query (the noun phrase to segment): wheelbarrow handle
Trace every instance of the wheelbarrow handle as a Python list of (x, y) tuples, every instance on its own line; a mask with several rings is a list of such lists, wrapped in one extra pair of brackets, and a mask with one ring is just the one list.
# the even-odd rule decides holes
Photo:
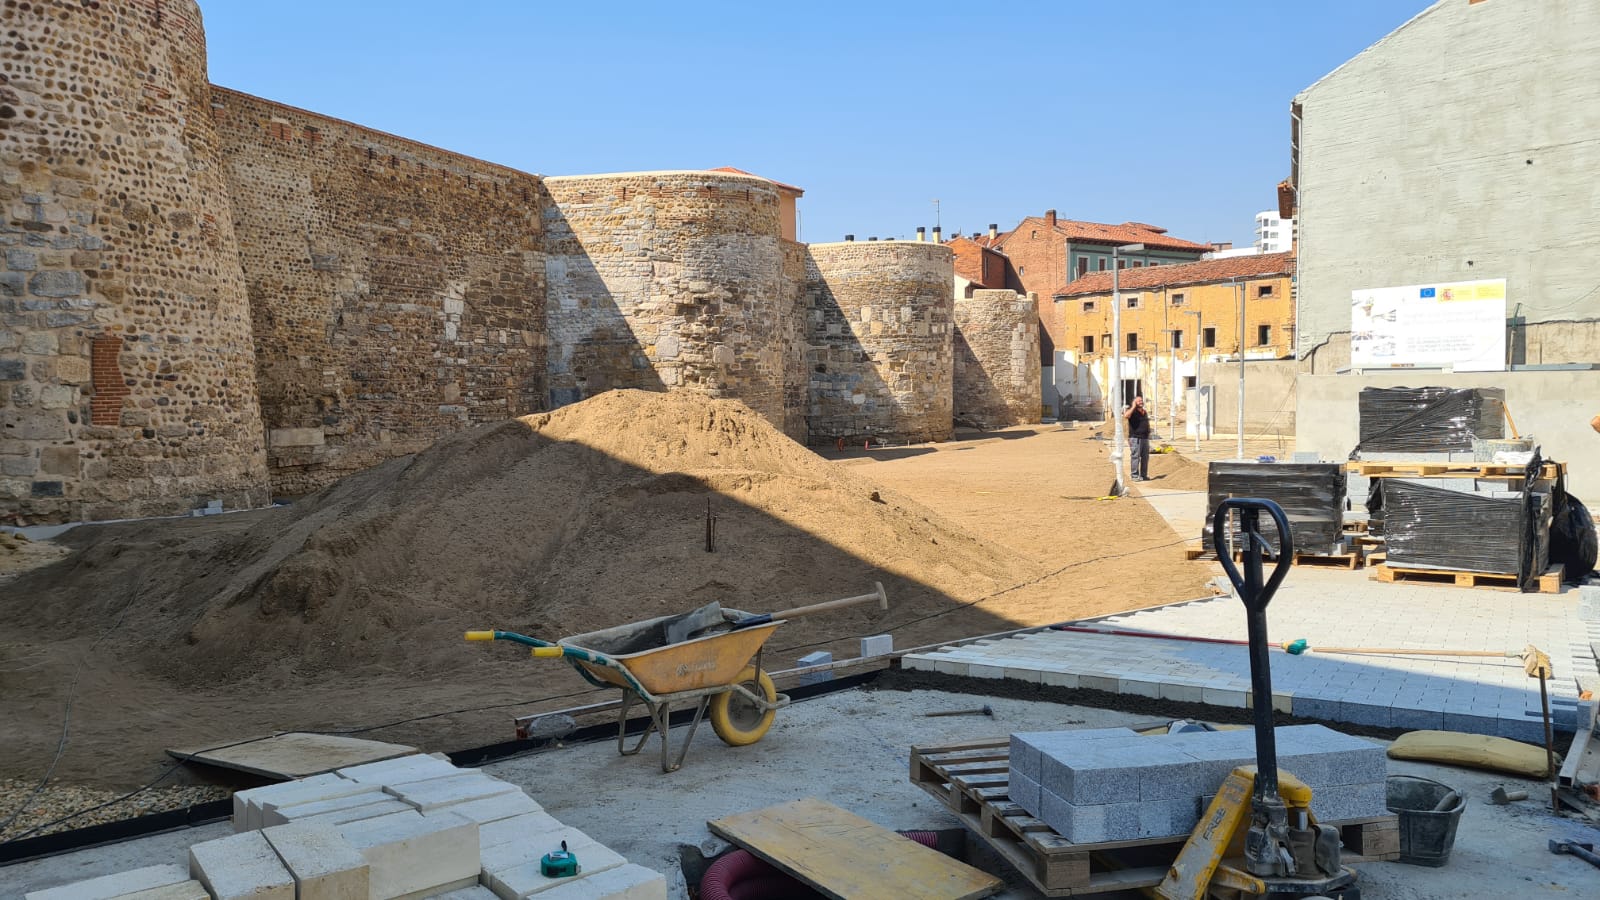
[(557, 646), (549, 642), (517, 633), (497, 630), (474, 630), (465, 632), (465, 641), (486, 641), (505, 640), (523, 644), (534, 648)]
[[(1261, 498), (1229, 498), (1219, 504), (1213, 515), (1213, 545), (1218, 559), (1246, 607), (1250, 609), (1265, 609), (1290, 567), (1293, 557), (1293, 541), (1288, 519), (1281, 507), (1273, 500)], [(1278, 539), (1278, 560), (1269, 578), (1262, 584), (1259, 579), (1259, 556), (1264, 554), (1267, 544), (1260, 529), (1259, 513), (1265, 511), (1273, 521)], [(1229, 513), (1235, 509), (1239, 510), (1246, 572), (1242, 573), (1233, 560), (1228, 548)]]

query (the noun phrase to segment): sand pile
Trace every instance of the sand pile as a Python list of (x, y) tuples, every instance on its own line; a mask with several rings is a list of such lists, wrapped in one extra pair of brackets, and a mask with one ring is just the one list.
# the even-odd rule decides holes
[(1208, 485), (1208, 464), (1191, 460), (1178, 452), (1159, 454), (1152, 454), (1150, 458), (1150, 474), (1152, 478), (1151, 487), (1168, 490), (1205, 491)]
[[(142, 672), (182, 685), (215, 685), (247, 680), (270, 688), (325, 673), (430, 675), (458, 671), (464, 664), (460, 631), (490, 626), (552, 638), (687, 609), (711, 600), (749, 611), (768, 611), (865, 592), (883, 579), (894, 604), (887, 614), (865, 609), (790, 623), (783, 643), (870, 630), (976, 598), (1038, 574), (1038, 563), (974, 538), (922, 507), (824, 462), (739, 403), (676, 394), (616, 391), (549, 413), (480, 428), (443, 439), (427, 451), (348, 478), (293, 506), (258, 515), (233, 528), (146, 522), (76, 530), (65, 539), (79, 551), (57, 565), (22, 574), (6, 590), (28, 602), (0, 604), (0, 622), (38, 632), (81, 629), (98, 633), (120, 620), (111, 648)], [(703, 548), (707, 499), (718, 519), (716, 553)]]

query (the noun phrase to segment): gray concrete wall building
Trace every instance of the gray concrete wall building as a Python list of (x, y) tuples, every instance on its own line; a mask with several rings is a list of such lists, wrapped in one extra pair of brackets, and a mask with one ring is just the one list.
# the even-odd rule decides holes
[(1349, 364), (1350, 299), (1353, 289), (1499, 278), (1508, 280), (1508, 316), (1527, 321), (1526, 334), (1511, 333), (1510, 346), (1523, 342), (1525, 363), (1600, 362), (1600, 279), (1593, 262), (1600, 257), (1600, 151), (1600, 4), (1589, 2), (1509, 2), (1502, 0), (1442, 0), (1302, 92), (1294, 101), (1299, 235), (1297, 350), (1304, 372), (1331, 373)]

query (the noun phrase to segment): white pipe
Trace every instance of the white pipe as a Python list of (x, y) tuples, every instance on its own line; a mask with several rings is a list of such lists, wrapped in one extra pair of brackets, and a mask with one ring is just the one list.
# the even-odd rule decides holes
[(1111, 408), (1114, 420), (1114, 442), (1110, 457), (1115, 473), (1113, 494), (1120, 497), (1124, 492), (1122, 465), (1122, 456), (1125, 439), (1124, 420), (1122, 415), (1120, 354), (1121, 350), (1121, 304), (1118, 266), (1118, 248), (1112, 248), (1113, 296), (1113, 329), (1111, 343), (1111, 373), (1108, 398), (1116, 401)]
[(1237, 285), (1239, 292), (1239, 363), (1236, 456), (1239, 460), (1244, 460), (1244, 415), (1245, 393), (1245, 303), (1246, 287), (1242, 282)]

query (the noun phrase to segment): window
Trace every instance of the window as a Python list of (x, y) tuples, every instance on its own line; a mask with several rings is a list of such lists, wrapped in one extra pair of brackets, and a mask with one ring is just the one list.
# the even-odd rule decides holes
[(1183, 331), (1175, 329), (1171, 333), (1171, 347), (1174, 349), (1181, 349), (1183, 346)]
[(1143, 267), (1143, 262), (1139, 261), (1134, 261), (1133, 266), (1134, 268), (1138, 268)]
[(1030, 239), (1037, 239), (1037, 230), (1030, 230)]
[(1137, 295), (1133, 295), (1126, 298), (1126, 308), (1131, 309), (1138, 309), (1140, 305), (1140, 297)]
[(1112, 341), (1112, 335), (1109, 333), (1102, 334), (1100, 343), (1102, 347), (1110, 349), (1109, 348), (1113, 346)]
[(1183, 306), (1185, 302), (1185, 295), (1182, 293), (1175, 293), (1170, 296), (1170, 304), (1173, 306)]
[(1202, 343), (1204, 348), (1212, 349), (1216, 347), (1216, 327), (1207, 327), (1203, 329), (1203, 339)]
[(1257, 294), (1258, 298), (1272, 297), (1274, 293), (1273, 285), (1260, 285), (1257, 289)]
[(1026, 270), (1024, 266), (1020, 266), (1018, 270), (1019, 276), (1024, 275)]
[(1096, 302), (1093, 300), (1085, 300), (1083, 303), (1083, 312), (1093, 312), (1096, 307)]
[(1271, 326), (1267, 324), (1260, 324), (1257, 330), (1257, 344), (1265, 346), (1271, 343)]
[(1082, 338), (1083, 352), (1089, 354), (1094, 352), (1094, 336), (1090, 335), (1084, 335)]
[(1106, 271), (1108, 267), (1108, 262), (1106, 258), (1102, 257), (1098, 259), (1098, 271)]
[(1117, 267), (1120, 271), (1120, 269), (1126, 269), (1128, 261), (1124, 259), (1118, 259), (1117, 262)]
[(1130, 332), (1126, 336), (1126, 349), (1131, 352), (1138, 350), (1138, 334)]
[(1088, 258), (1080, 257), (1078, 261), (1077, 273), (1080, 278), (1088, 273)]
[(1196, 387), (1196, 376), (1184, 376), (1184, 387), (1187, 389), (1192, 389)]

